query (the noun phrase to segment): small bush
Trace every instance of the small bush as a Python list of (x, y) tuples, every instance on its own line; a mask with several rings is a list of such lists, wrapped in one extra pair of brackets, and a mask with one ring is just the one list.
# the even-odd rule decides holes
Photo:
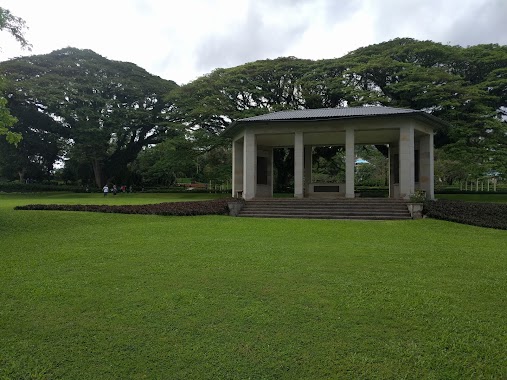
[(500, 229), (507, 229), (507, 204), (502, 204), (478, 202), (469, 202), (450, 200), (439, 200), (435, 201), (425, 201), (423, 213), (427, 216), (432, 218), (450, 221), (465, 224)]
[(184, 202), (168, 202), (157, 204), (135, 205), (72, 205), (42, 204), (35, 204), (15, 207), (15, 210), (40, 210), (63, 211), (78, 211), (127, 214), (171, 215), (178, 216), (209, 215), (224, 215), (228, 214), (228, 203), (232, 199), (218, 199), (216, 200)]

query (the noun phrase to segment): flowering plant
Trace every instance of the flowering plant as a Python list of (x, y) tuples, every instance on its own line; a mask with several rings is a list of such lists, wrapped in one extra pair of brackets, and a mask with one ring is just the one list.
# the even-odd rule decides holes
[(426, 196), (426, 192), (423, 190), (417, 190), (415, 193), (411, 194), (409, 198), (410, 202), (415, 203), (422, 203), (427, 199)]

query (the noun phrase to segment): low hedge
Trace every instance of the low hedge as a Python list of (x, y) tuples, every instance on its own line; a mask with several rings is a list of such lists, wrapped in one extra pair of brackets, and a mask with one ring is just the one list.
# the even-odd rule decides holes
[(156, 204), (134, 205), (69, 205), (47, 204), (34, 204), (23, 206), (16, 206), (14, 210), (40, 210), (63, 211), (78, 211), (127, 214), (143, 214), (171, 216), (218, 215), (225, 215), (229, 213), (228, 204), (232, 199), (215, 199), (217, 200), (184, 202), (168, 202)]
[(360, 197), (373, 198), (386, 198), (390, 195), (388, 190), (378, 189), (379, 190), (372, 189), (360, 190), (356, 189), (357, 193), (358, 191), (360, 195)]
[(468, 191), (456, 189), (435, 189), (435, 194), (507, 194), (507, 189), (503, 188), (497, 188), (497, 191), (489, 190), (491, 191), (484, 191), (478, 190), (480, 191), (470, 190)]
[[(14, 182), (0, 182), (0, 192), (8, 192), (6, 193), (15, 192), (27, 193), (38, 192), (46, 192), (59, 191), (70, 192), (85, 193), (87, 188), (81, 186), (63, 185), (45, 184), (37, 183), (29, 184)], [(97, 191), (97, 189), (89, 189), (92, 190)]]
[(429, 201), (425, 202), (424, 207), (423, 214), (432, 218), (477, 226), (507, 230), (507, 204), (490, 203), (480, 202), (470, 202), (451, 200), (438, 200), (436, 201)]
[[(22, 193), (45, 192), (52, 192), (57, 191), (81, 193), (93, 193), (102, 192), (102, 189), (92, 186), (86, 187), (74, 185), (33, 183), (28, 184), (16, 182), (0, 182), (0, 192), (12, 193), (13, 192)], [(230, 193), (231, 189), (223, 190), (214, 189), (194, 188), (190, 190), (184, 187), (165, 187), (161, 188), (153, 187), (146, 187), (136, 186), (133, 188), (134, 192), (155, 193), (224, 193), (222, 194)]]

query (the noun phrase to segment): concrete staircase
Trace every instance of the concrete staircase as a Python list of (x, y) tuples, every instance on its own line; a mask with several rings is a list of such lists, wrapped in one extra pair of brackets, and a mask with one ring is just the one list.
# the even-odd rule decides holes
[(406, 204), (403, 200), (398, 200), (383, 198), (363, 198), (347, 199), (343, 198), (333, 199), (315, 199), (275, 198), (258, 199), (247, 201), (238, 216), (243, 217), (282, 218), (336, 219), (379, 220), (387, 220), (412, 219)]

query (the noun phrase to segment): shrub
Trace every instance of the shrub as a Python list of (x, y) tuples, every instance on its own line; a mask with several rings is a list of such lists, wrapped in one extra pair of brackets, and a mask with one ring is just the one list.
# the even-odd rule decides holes
[(35, 204), (23, 206), (16, 206), (14, 210), (41, 210), (64, 211), (79, 211), (94, 212), (111, 213), (134, 214), (167, 215), (182, 216), (205, 215), (224, 215), (228, 214), (228, 203), (232, 199), (216, 199), (218, 200), (182, 202), (168, 202), (157, 204), (135, 205), (69, 205), (47, 204)]
[(500, 229), (507, 229), (507, 204), (502, 204), (479, 202), (469, 202), (450, 200), (439, 200), (435, 201), (425, 201), (423, 213), (427, 216), (432, 218), (450, 221), (465, 224)]

